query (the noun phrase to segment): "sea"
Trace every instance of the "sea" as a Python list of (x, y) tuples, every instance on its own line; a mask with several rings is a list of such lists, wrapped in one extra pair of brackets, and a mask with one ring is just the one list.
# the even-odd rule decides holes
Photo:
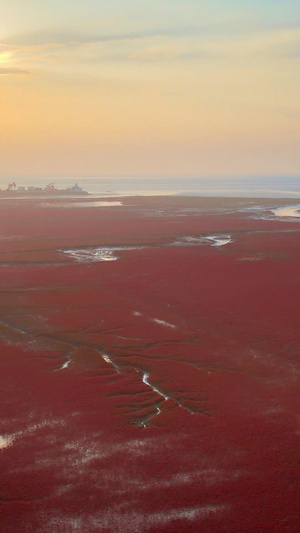
[(56, 188), (63, 189), (78, 183), (84, 190), (97, 197), (147, 196), (159, 195), (182, 196), (227, 197), (277, 198), (300, 198), (300, 175), (298, 176), (225, 177), (165, 176), (160, 177), (156, 176), (112, 177), (107, 176), (91, 177), (34, 177), (10, 178), (0, 177), (0, 189), (6, 189), (9, 182), (15, 182), (16, 186), (29, 186), (44, 187), (51, 182), (55, 183)]

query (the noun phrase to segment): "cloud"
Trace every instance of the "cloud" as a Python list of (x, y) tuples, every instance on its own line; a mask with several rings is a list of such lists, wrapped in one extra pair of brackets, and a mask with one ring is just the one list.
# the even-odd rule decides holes
[(125, 59), (141, 61), (170, 61), (206, 59), (209, 58), (217, 57), (221, 54), (216, 54), (212, 51), (206, 49), (194, 50), (190, 50), (188, 46), (187, 47), (171, 46), (152, 46), (145, 48), (141, 49), (131, 54), (127, 54)]
[(19, 76), (30, 75), (31, 73), (30, 71), (20, 68), (6, 68), (0, 67), (0, 75), (12, 75)]
[(98, 43), (133, 41), (159, 37), (172, 37), (177, 38), (181, 37), (222, 36), (253, 34), (264, 32), (285, 31), (298, 31), (300, 28), (300, 24), (294, 21), (291, 23), (282, 22), (278, 23), (262, 21), (233, 21), (229, 21), (188, 25), (179, 25), (171, 27), (166, 27), (147, 29), (139, 31), (108, 33), (96, 33), (72, 31), (54, 31), (51, 29), (47, 29), (16, 35), (7, 40), (7, 45), (26, 47), (65, 45), (78, 45)]
[[(177, 39), (184, 38), (204, 37), (208, 32), (208, 28), (197, 26), (193, 27), (180, 27), (159, 29), (137, 32), (102, 34), (92, 34), (76, 32), (57, 32), (53, 31), (35, 32), (15, 36), (0, 45), (0, 53), (13, 53), (18, 59), (26, 62), (63, 61), (80, 63), (98, 61), (161, 61), (191, 58), (194, 51), (177, 44)], [(170, 40), (169, 45), (165, 42)], [(141, 50), (136, 49), (140, 46)]]
[(289, 58), (293, 59), (297, 59), (300, 58), (300, 35), (299, 38), (292, 41), (288, 43), (283, 43), (281, 46), (275, 47), (274, 48), (275, 53), (280, 56)]
[(191, 36), (200, 35), (206, 33), (210, 30), (206, 26), (198, 27), (181, 27), (156, 29), (147, 31), (123, 33), (101, 34), (97, 34), (43, 31), (19, 35), (7, 40), (6, 45), (33, 47), (49, 45), (49, 46), (60, 45), (77, 45), (97, 43), (132, 41), (141, 40), (158, 37), (170, 37)]
[(181, 58), (186, 55), (185, 51), (176, 46), (151, 46), (153, 47), (148, 47), (138, 51), (130, 56), (131, 59), (144, 60), (165, 60), (176, 59)]
[(290, 28), (288, 29), (283, 29), (266, 32), (260, 34), (254, 39), (250, 39), (246, 42), (249, 50), (256, 54), (260, 52), (275, 58), (291, 58), (299, 57), (300, 51), (300, 28)]
[(137, 32), (102, 34), (92, 34), (76, 32), (70, 32), (40, 31), (16, 36), (5, 43), (0, 43), (0, 55), (13, 55), (21, 68), (11, 68), (1, 69), (0, 74), (5, 75), (27, 75), (31, 72), (25, 69), (34, 64), (39, 67), (45, 68), (47, 63), (57, 65), (92, 64), (106, 62), (132, 62), (151, 63), (189, 61), (221, 61), (229, 58), (238, 60), (265, 57), (280, 58), (299, 58), (299, 47), (298, 44), (300, 31), (297, 26), (278, 29), (270, 28), (262, 30), (249, 27), (246, 32), (242, 33), (238, 30), (227, 33), (225, 24), (221, 32), (218, 26), (200, 25), (159, 29)]

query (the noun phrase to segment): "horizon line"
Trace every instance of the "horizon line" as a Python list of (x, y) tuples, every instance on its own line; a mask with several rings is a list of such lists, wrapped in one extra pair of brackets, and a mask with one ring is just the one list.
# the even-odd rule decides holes
[(263, 178), (300, 178), (300, 174), (271, 174), (267, 173), (259, 174), (226, 174), (222, 175), (216, 174), (141, 174), (134, 173), (136, 174), (112, 174), (114, 175), (106, 174), (68, 175), (62, 174), (55, 175), (47, 174), (10, 174), (0, 175), (0, 180), (9, 179), (73, 179), (77, 180), (92, 179), (130, 179), (134, 178), (149, 179), (159, 179), (163, 178), (168, 179), (175, 179), (173, 178), (182, 179), (186, 178), (203, 179), (240, 179)]

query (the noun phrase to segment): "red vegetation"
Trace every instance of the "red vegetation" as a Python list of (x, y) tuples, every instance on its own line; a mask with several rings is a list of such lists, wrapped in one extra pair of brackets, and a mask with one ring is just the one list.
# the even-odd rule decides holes
[[(2, 478), (0, 493), (0, 532), (154, 533), (209, 532), (297, 532), (300, 528), (299, 381), (300, 317), (299, 296), (300, 272), (300, 225), (296, 222), (251, 219), (233, 200), (230, 210), (194, 203), (192, 212), (188, 200), (131, 199), (120, 208), (92, 208), (60, 207), (57, 200), (44, 209), (35, 201), (3, 202), (1, 214), (1, 282), (0, 351), (1, 393), (0, 454)], [(77, 263), (61, 249), (121, 245), (148, 245), (145, 248), (118, 252), (118, 261)], [(231, 234), (234, 242), (220, 248), (207, 245), (163, 247), (181, 237), (221, 233)]]

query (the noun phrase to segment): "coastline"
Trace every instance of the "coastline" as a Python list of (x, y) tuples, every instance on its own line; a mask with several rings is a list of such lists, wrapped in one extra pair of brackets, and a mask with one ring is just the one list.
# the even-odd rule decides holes
[(12, 201), (17, 200), (26, 200), (30, 202), (31, 199), (35, 199), (60, 200), (70, 200), (70, 205), (73, 200), (91, 203), (96, 201), (121, 202), (125, 205), (130, 206), (139, 204), (142, 207), (149, 205), (156, 207), (200, 207), (213, 207), (211, 208), (225, 207), (232, 208), (247, 207), (251, 208), (256, 206), (261, 207), (271, 207), (300, 204), (300, 198), (290, 197), (275, 198), (271, 197), (254, 197), (206, 196), (181, 196), (169, 194), (167, 195), (120, 195), (116, 196), (85, 192), (62, 194), (60, 190), (56, 193), (45, 194), (38, 192), (33, 194), (15, 193), (11, 195), (0, 195), (0, 199)]
[[(242, 197), (247, 197), (300, 198), (300, 176), (292, 176), (230, 177), (215, 177), (169, 176), (157, 176), (81, 177), (36, 177), (29, 178), (10, 178), (18, 187), (27, 189), (28, 184), (32, 183), (39, 188), (43, 190), (48, 186), (50, 181), (55, 182), (57, 189), (64, 190), (69, 189), (76, 180), (83, 189), (93, 195), (107, 197), (112, 196), (116, 197), (127, 196), (170, 196), (197, 196)], [(2, 177), (0, 187), (5, 190), (8, 178)]]
[[(300, 204), (300, 198), (289, 197), (283, 198), (272, 198), (262, 197), (258, 198), (254, 197), (241, 197), (203, 196), (193, 196), (159, 195), (153, 196), (121, 196), (117, 198), (127, 205), (131, 205), (137, 202), (143, 206), (149, 204), (157, 207), (172, 206), (195, 207), (241, 207), (251, 207), (256, 206), (263, 207), (278, 206), (290, 204), (293, 205)], [(115, 199), (115, 197), (106, 196), (106, 200), (111, 200)]]
[(72, 192), (57, 190), (55, 190), (50, 192), (44, 191), (0, 191), (0, 199), (15, 199), (46, 198), (69, 197), (81, 197), (90, 196), (90, 193), (85, 191), (79, 192)]

